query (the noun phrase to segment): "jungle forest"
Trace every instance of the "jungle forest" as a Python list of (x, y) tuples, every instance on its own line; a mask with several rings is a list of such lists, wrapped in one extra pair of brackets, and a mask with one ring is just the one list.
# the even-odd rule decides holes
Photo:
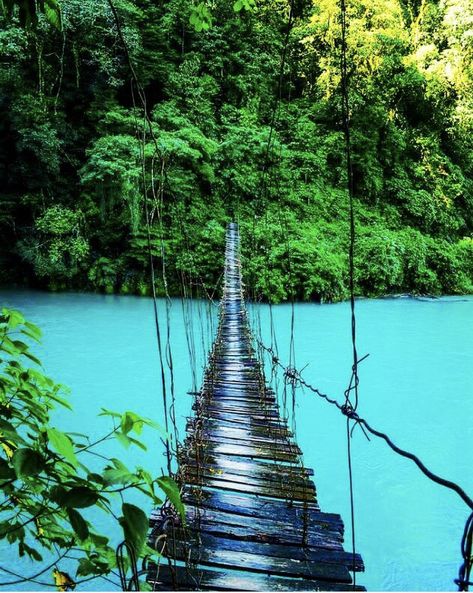
[(0, 0), (0, 590), (76, 590), (366, 591), (436, 590), (473, 587), (473, 498), (471, 492), (473, 305), (473, 0)]
[[(244, 273), (262, 299), (277, 302), (288, 300), (340, 301), (348, 297), (348, 201), (340, 87), (340, 24), (338, 0), (296, 0), (291, 7), (287, 0), (189, 1), (115, 0), (115, 16), (106, 0), (65, 0), (34, 3), (3, 0), (0, 36), (0, 275), (3, 283), (57, 291), (74, 290), (149, 295), (146, 212), (149, 208), (151, 248), (158, 261), (165, 246), (169, 294), (180, 295), (182, 277), (194, 278), (199, 291), (215, 285), (221, 272), (225, 223), (237, 217), (242, 232)], [(359, 295), (468, 293), (473, 291), (473, 6), (470, 0), (351, 0), (347, 6), (347, 54), (354, 196), (356, 216), (355, 292)], [(131, 70), (141, 92), (133, 90)]]

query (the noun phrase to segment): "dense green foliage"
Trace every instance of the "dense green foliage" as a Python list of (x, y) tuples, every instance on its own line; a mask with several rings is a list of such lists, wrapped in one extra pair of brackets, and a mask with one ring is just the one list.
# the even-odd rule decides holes
[[(6, 282), (27, 282), (55, 289), (80, 288), (112, 292), (147, 294), (149, 290), (145, 197), (151, 218), (151, 247), (160, 268), (164, 257), (168, 292), (178, 294), (183, 278), (210, 289), (219, 279), (225, 223), (236, 215), (242, 226), (246, 279), (259, 296), (277, 301), (289, 298), (335, 300), (347, 295), (348, 208), (339, 86), (340, 31), (337, 0), (297, 0), (281, 87), (277, 85), (289, 11), (288, 0), (243, 0), (193, 4), (186, 0), (115, 0), (130, 56), (147, 98), (148, 126), (136, 90), (132, 99), (129, 65), (107, 0), (61, 0), (62, 28), (54, 27), (41, 12), (36, 27), (24, 28), (13, 16), (3, 20), (0, 41), (3, 68), (0, 73), (0, 269)], [(351, 0), (348, 4), (348, 56), (357, 222), (356, 269), (357, 292), (368, 295), (396, 292), (445, 293), (473, 291), (473, 67), (472, 0)], [(277, 96), (281, 94), (270, 143), (268, 139)], [(164, 275), (158, 274), (158, 292), (165, 292)]]
[[(163, 503), (158, 494), (164, 493), (182, 514), (183, 510), (177, 486), (171, 478), (165, 476), (154, 478), (144, 469), (139, 467), (129, 468), (119, 459), (107, 456), (103, 447), (107, 441), (116, 440), (125, 447), (146, 448), (138, 438), (145, 426), (157, 427), (150, 421), (130, 411), (119, 413), (103, 410), (101, 414), (110, 418), (111, 426), (109, 433), (92, 440), (87, 435), (60, 431), (52, 414), (55, 407), (70, 408), (65, 388), (43, 374), (40, 364), (30, 347), (40, 340), (40, 330), (17, 311), (3, 309), (0, 316), (0, 539), (8, 542), (12, 550), (35, 561), (39, 565), (28, 569), (29, 575), (11, 572), (11, 562), (2, 561), (0, 586), (25, 582), (40, 584), (51, 582), (51, 570), (59, 590), (72, 590), (75, 580), (88, 579), (97, 575), (108, 575), (116, 566), (115, 551), (106, 535), (97, 531), (90, 519), (90, 510), (100, 510), (121, 524), (124, 538), (140, 557), (156, 553), (147, 546), (148, 518), (143, 510), (130, 502), (129, 494), (138, 491), (148, 499), (151, 507)], [(73, 570), (72, 577), (61, 568), (64, 562)]]

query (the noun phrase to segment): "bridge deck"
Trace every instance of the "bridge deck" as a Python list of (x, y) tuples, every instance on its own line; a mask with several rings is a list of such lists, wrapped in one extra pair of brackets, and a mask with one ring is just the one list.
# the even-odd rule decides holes
[[(317, 503), (315, 486), (311, 479), (313, 471), (303, 467), (299, 449), (285, 421), (280, 415), (274, 392), (266, 386), (260, 363), (254, 355), (242, 290), (237, 227), (233, 223), (227, 229), (225, 279), (218, 332), (202, 387), (193, 407), (196, 416), (188, 419), (187, 434), (180, 460), (180, 472), (187, 519), (185, 527), (163, 520), (159, 512), (151, 517), (152, 532), (149, 544), (155, 545), (156, 538), (163, 533), (167, 538), (166, 557), (159, 566), (151, 565), (147, 578), (155, 590), (180, 589), (270, 591), (335, 591), (352, 589), (353, 555), (343, 550), (343, 523), (339, 515), (321, 512)], [(358, 555), (355, 559), (355, 570), (363, 570), (363, 561)]]

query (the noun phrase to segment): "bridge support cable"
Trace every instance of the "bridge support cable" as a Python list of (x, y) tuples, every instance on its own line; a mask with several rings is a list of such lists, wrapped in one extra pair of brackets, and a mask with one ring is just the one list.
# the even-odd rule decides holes
[[(349, 405), (340, 402), (309, 383), (302, 376), (302, 372), (283, 364), (271, 348), (260, 342), (258, 346), (270, 356), (273, 365), (279, 367), (282, 372), (302, 388), (307, 389), (331, 405), (337, 408), (340, 412), (354, 423), (352, 429), (357, 426), (361, 427), (365, 435), (369, 440), (369, 435), (377, 437), (384, 441), (393, 452), (412, 461), (425, 476), (435, 483), (455, 492), (466, 505), (472, 511), (466, 522), (461, 544), (462, 562), (459, 572), (459, 576), (455, 581), (461, 591), (468, 591), (468, 587), (473, 585), (470, 579), (470, 574), (473, 567), (473, 498), (458, 484), (437, 474), (428, 468), (418, 456), (411, 452), (396, 445), (389, 435), (371, 426), (366, 419), (362, 417)], [(358, 364), (364, 361), (369, 355), (365, 355), (358, 360)]]
[[(121, 20), (113, 0), (107, 0), (117, 29), (118, 36), (123, 47), (131, 76), (131, 94), (135, 111), (138, 103), (143, 113), (143, 121), (140, 123), (135, 112), (135, 129), (140, 145), (140, 155), (142, 166), (142, 177), (144, 212), (147, 238), (147, 246), (157, 341), (166, 432), (172, 436), (172, 440), (164, 441), (166, 452), (168, 474), (173, 474), (173, 459), (177, 459), (177, 453), (179, 446), (179, 437), (176, 419), (176, 409), (173, 353), (171, 345), (171, 316), (172, 302), (169, 295), (166, 267), (167, 261), (165, 245), (163, 220), (165, 187), (167, 180), (164, 161), (148, 110), (146, 94), (134, 67), (126, 41), (123, 34)], [(194, 323), (192, 318), (193, 308), (191, 301), (193, 297), (193, 286), (199, 284), (212, 306), (208, 305), (206, 313), (207, 330), (209, 347), (214, 333), (213, 299), (202, 278), (182, 277), (182, 297), (181, 304), (183, 311), (190, 364), (195, 377), (194, 384), (197, 380), (196, 361), (196, 343)], [(165, 328), (162, 328), (163, 323), (159, 309), (156, 288), (157, 279), (155, 258), (153, 251), (151, 230), (156, 218), (159, 235), (159, 247), (161, 266), (161, 280), (165, 295), (164, 312)], [(145, 157), (145, 146), (148, 139), (152, 142), (154, 149), (148, 172)], [(204, 348), (204, 334), (202, 313), (199, 307), (198, 312), (201, 329), (201, 341)], [(184, 232), (186, 250), (191, 262), (192, 254), (187, 242), (188, 233)], [(149, 207), (149, 200), (153, 200), (153, 207)], [(181, 228), (186, 226), (180, 218)], [(159, 162), (159, 171), (154, 170)], [(172, 192), (168, 192), (175, 201)]]
[[(343, 128), (345, 143), (345, 153), (348, 195), (349, 199), (349, 282), (351, 321), (352, 365), (352, 372), (348, 387), (345, 392), (345, 407), (352, 410), (356, 413), (359, 401), (359, 386), (356, 323), (355, 300), (354, 264), (356, 233), (354, 205), (354, 182), (351, 151), (350, 118), (350, 110), (347, 61), (347, 13), (346, 0), (340, 0), (341, 46), (340, 67), (341, 81), (340, 88), (341, 92)], [(352, 456), (352, 444), (351, 439), (353, 430), (351, 417), (347, 414), (346, 423), (346, 436), (350, 502), (351, 522), (351, 533), (353, 560), (355, 564), (356, 542), (355, 502)], [(353, 583), (356, 585), (356, 575)]]

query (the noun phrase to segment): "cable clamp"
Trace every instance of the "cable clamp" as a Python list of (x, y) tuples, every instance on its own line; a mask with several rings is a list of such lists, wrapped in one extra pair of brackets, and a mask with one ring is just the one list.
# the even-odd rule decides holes
[(349, 418), (356, 421), (359, 421), (359, 416), (354, 409), (350, 404), (343, 404), (340, 409), (342, 413), (343, 414)]

